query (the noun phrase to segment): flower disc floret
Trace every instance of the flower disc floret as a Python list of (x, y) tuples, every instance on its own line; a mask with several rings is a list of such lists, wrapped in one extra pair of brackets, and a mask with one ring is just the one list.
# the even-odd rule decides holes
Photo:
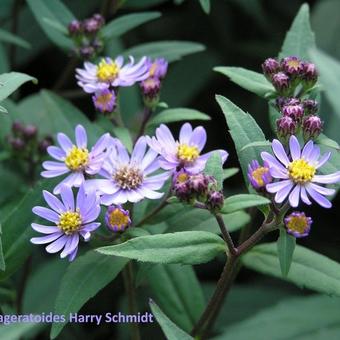
[(73, 146), (71, 150), (69, 152), (65, 159), (65, 163), (68, 168), (73, 171), (77, 171), (82, 170), (85, 168), (89, 161), (89, 153), (87, 149), (85, 148), (78, 148), (77, 146)]
[(67, 211), (60, 214), (58, 226), (66, 235), (69, 235), (73, 233), (78, 231), (82, 223), (81, 215), (80, 214), (79, 210), (77, 211)]
[(316, 168), (315, 167), (311, 165), (303, 159), (299, 159), (292, 162), (288, 165), (289, 177), (296, 183), (303, 183), (310, 182), (313, 178), (315, 174), (316, 170)]
[(129, 190), (138, 188), (142, 183), (143, 181), (143, 176), (140, 170), (136, 167), (122, 166), (124, 167), (119, 168), (113, 176), (113, 178), (117, 184), (121, 189), (127, 189)]
[(104, 82), (110, 82), (114, 80), (117, 76), (119, 72), (120, 69), (116, 62), (115, 62), (111, 60), (102, 59), (98, 65), (97, 68), (97, 72), (96, 74), (99, 79), (100, 80)]
[(199, 157), (200, 153), (197, 147), (195, 146), (190, 146), (186, 144), (180, 144), (177, 149), (177, 156), (178, 158), (181, 162), (190, 163), (194, 161)]

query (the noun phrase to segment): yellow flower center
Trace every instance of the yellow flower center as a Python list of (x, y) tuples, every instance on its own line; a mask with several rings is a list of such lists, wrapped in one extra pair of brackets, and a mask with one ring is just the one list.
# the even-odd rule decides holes
[(299, 60), (291, 59), (293, 60), (289, 60), (287, 63), (289, 66), (295, 69), (298, 69), (300, 65), (300, 61)]
[(110, 82), (114, 80), (117, 76), (119, 72), (119, 68), (115, 62), (108, 62), (104, 59), (103, 58), (99, 64), (98, 63), (97, 70), (97, 76), (101, 81), (106, 82)]
[(184, 173), (180, 173), (176, 178), (176, 181), (179, 183), (183, 183), (187, 181), (189, 177), (188, 174)]
[(269, 172), (269, 169), (265, 167), (259, 167), (252, 172), (252, 176), (260, 187), (264, 186), (265, 184), (263, 180), (263, 175)]
[(116, 208), (110, 214), (109, 219), (109, 223), (113, 226), (117, 227), (118, 231), (126, 229), (125, 228), (129, 223), (129, 216), (124, 214), (120, 209)]
[(313, 178), (315, 174), (316, 170), (316, 169), (303, 159), (299, 159), (292, 162), (288, 165), (288, 169), (290, 178), (296, 183), (303, 183), (310, 182)]
[(199, 156), (199, 151), (197, 147), (195, 146), (190, 146), (186, 144), (180, 144), (177, 149), (177, 156), (180, 161), (188, 163), (195, 161)]
[(117, 184), (121, 189), (125, 189), (129, 190), (138, 188), (142, 183), (143, 181), (143, 176), (140, 171), (139, 169), (132, 167), (127, 166), (123, 166), (123, 167), (117, 170), (113, 177)]
[(306, 216), (291, 216), (288, 223), (287, 224), (287, 228), (292, 231), (297, 232), (301, 234), (304, 233), (308, 225), (308, 221)]
[(89, 153), (87, 149), (86, 148), (82, 149), (75, 146), (74, 145), (66, 157), (65, 162), (66, 165), (70, 170), (75, 171), (82, 170), (88, 164), (89, 158)]
[(149, 71), (149, 73), (150, 77), (153, 77), (157, 69), (157, 64), (155, 63), (153, 63), (150, 68)]
[(82, 223), (81, 216), (79, 212), (79, 211), (74, 212), (72, 211), (68, 211), (66, 212), (62, 212), (60, 216), (58, 225), (61, 230), (66, 234), (68, 235), (78, 231)]

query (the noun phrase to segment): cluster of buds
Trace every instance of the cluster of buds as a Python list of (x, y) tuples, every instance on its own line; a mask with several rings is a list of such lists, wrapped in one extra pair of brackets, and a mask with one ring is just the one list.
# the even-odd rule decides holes
[(168, 66), (168, 62), (163, 58), (158, 58), (153, 61), (149, 57), (146, 62), (149, 70), (149, 77), (142, 81), (140, 84), (141, 89), (145, 106), (153, 110), (157, 105), (159, 101), (162, 82), (166, 75)]
[(76, 20), (71, 21), (68, 27), (69, 36), (72, 38), (75, 46), (74, 51), (75, 55), (85, 60), (93, 58), (99, 54), (103, 49), (104, 44), (100, 34), (100, 29), (104, 26), (105, 22), (104, 18), (99, 14), (94, 14), (93, 16), (82, 21)]
[(284, 57), (281, 61), (279, 61), (273, 58), (266, 59), (262, 65), (263, 72), (266, 77), (273, 85), (280, 96), (293, 96), (296, 90), (305, 92), (310, 89), (317, 83), (318, 75), (314, 64), (300, 59), (294, 56)]
[(180, 200), (188, 203), (193, 204), (198, 201), (205, 204), (209, 210), (214, 211), (218, 211), (223, 207), (224, 199), (223, 193), (217, 189), (217, 184), (216, 180), (213, 176), (205, 175), (204, 173), (192, 174), (182, 169), (175, 174), (173, 179), (172, 190), (175, 196)]
[(37, 154), (43, 155), (46, 153), (47, 147), (51, 145), (53, 141), (51, 137), (47, 136), (39, 140), (38, 137), (38, 130), (36, 126), (29, 124), (25, 125), (18, 121), (14, 121), (12, 125), (12, 132), (7, 138), (8, 143), (10, 146), (13, 153), (30, 156)]
[(283, 115), (276, 121), (278, 137), (284, 142), (287, 142), (290, 136), (297, 134), (298, 131), (302, 130), (305, 141), (312, 139), (316, 139), (320, 134), (322, 130), (323, 123), (317, 113), (318, 109), (318, 105), (317, 101), (310, 99), (301, 100), (297, 98), (290, 98), (278, 97), (276, 100), (276, 104), (278, 109)]

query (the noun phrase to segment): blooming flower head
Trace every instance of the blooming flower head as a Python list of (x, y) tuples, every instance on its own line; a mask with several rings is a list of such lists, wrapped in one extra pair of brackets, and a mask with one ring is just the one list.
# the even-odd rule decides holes
[(290, 56), (282, 59), (281, 64), (282, 70), (288, 74), (289, 75), (294, 75), (294, 76), (298, 75), (302, 72), (304, 68), (304, 64), (303, 63), (298, 57), (294, 56)]
[[(207, 136), (205, 129), (201, 126), (192, 129), (192, 126), (188, 123), (186, 123), (181, 127), (178, 141), (175, 140), (169, 129), (166, 125), (162, 124), (156, 130), (156, 137), (146, 137), (148, 143), (151, 148), (161, 155), (159, 162), (161, 167), (166, 170), (176, 171), (182, 168), (192, 173), (197, 173), (203, 171), (206, 163), (210, 156), (212, 155), (213, 151), (201, 155), (201, 151), (205, 145)], [(219, 150), (223, 163), (226, 161), (228, 154), (225, 150)]]
[(100, 207), (98, 198), (94, 192), (85, 193), (83, 185), (81, 186), (75, 201), (72, 190), (68, 185), (63, 185), (60, 192), (61, 198), (61, 202), (58, 198), (47, 191), (43, 191), (44, 198), (50, 208), (37, 206), (32, 209), (33, 213), (47, 220), (53, 224), (48, 226), (35, 223), (31, 224), (32, 228), (36, 231), (46, 235), (47, 236), (31, 238), (31, 242), (35, 244), (45, 244), (50, 243), (46, 248), (46, 252), (53, 253), (61, 251), (60, 257), (65, 259), (66, 255), (72, 262), (77, 253), (80, 235), (85, 241), (89, 240), (92, 231), (96, 230), (101, 224), (95, 221), (100, 213)]
[(138, 202), (144, 198), (155, 199), (162, 197), (163, 193), (157, 192), (163, 185), (170, 174), (164, 172), (156, 175), (151, 175), (160, 168), (157, 158), (158, 153), (151, 149), (147, 150), (147, 145), (145, 137), (140, 137), (137, 141), (132, 152), (131, 157), (123, 145), (119, 140), (115, 140), (106, 160), (99, 174), (105, 179), (96, 179), (85, 181), (88, 188), (97, 190), (101, 195), (101, 203), (105, 205), (122, 204), (128, 202)]
[(165, 76), (167, 72), (168, 64), (167, 60), (163, 58), (156, 58), (156, 59), (152, 61), (151, 58), (147, 58), (146, 60), (146, 64), (149, 71), (149, 77), (154, 77), (159, 79), (162, 80)]
[(106, 150), (110, 138), (109, 134), (104, 134), (91, 149), (91, 151), (88, 150), (87, 145), (87, 135), (83, 126), (77, 125), (75, 129), (75, 137), (76, 141), (75, 145), (64, 133), (58, 133), (57, 137), (60, 147), (50, 146), (46, 149), (50, 156), (58, 161), (46, 161), (42, 164), (45, 170), (40, 174), (44, 177), (48, 178), (57, 177), (65, 174), (69, 174), (54, 190), (54, 194), (59, 194), (63, 184), (78, 187), (83, 183), (85, 179), (84, 175), (94, 175), (98, 173), (106, 156)]
[(267, 162), (264, 162), (264, 166), (260, 166), (259, 162), (256, 160), (252, 160), (252, 161), (248, 166), (248, 178), (251, 184), (255, 190), (262, 190), (266, 185), (267, 184), (272, 182), (272, 177), (270, 174), (269, 168)]
[(109, 206), (107, 211), (105, 215), (105, 221), (107, 226), (110, 230), (114, 232), (123, 231), (131, 224), (131, 220), (129, 215), (129, 211), (122, 208), (121, 205), (116, 205), (118, 206), (112, 205), (114, 206)]
[(323, 166), (331, 156), (330, 151), (320, 157), (320, 148), (314, 144), (311, 140), (301, 149), (299, 142), (295, 136), (291, 136), (289, 140), (289, 147), (290, 151), (288, 156), (283, 146), (278, 140), (273, 140), (272, 145), (272, 149), (275, 157), (265, 151), (261, 153), (262, 159), (268, 163), (270, 169), (270, 173), (273, 178), (278, 179), (278, 181), (266, 185), (267, 192), (275, 193), (275, 201), (280, 204), (288, 197), (291, 207), (297, 207), (301, 198), (303, 202), (309, 205), (311, 204), (310, 197), (322, 207), (331, 208), (331, 202), (323, 196), (331, 195), (335, 193), (334, 189), (323, 187), (318, 184), (330, 184), (340, 182), (340, 171), (326, 175), (321, 175), (317, 174), (319, 168)]
[(284, 220), (285, 225), (288, 233), (292, 235), (297, 238), (301, 238), (307, 236), (308, 236), (309, 233), (311, 228), (312, 220), (311, 218), (306, 216), (304, 212), (299, 212), (295, 211), (286, 217)]
[(130, 56), (130, 62), (124, 65), (124, 59), (121, 55), (114, 60), (108, 57), (102, 59), (97, 65), (90, 62), (84, 62), (84, 69), (76, 68), (76, 78), (78, 81), (78, 85), (83, 88), (86, 93), (93, 93), (112, 87), (125, 86), (130, 86), (139, 81), (146, 79), (149, 75), (149, 70), (145, 62), (146, 57), (143, 57), (138, 63), (134, 64), (134, 58)]
[(97, 91), (92, 97), (95, 108), (99, 111), (103, 113), (110, 113), (114, 111), (116, 107), (116, 96), (114, 92), (114, 91), (107, 89), (103, 89), (105, 90)]

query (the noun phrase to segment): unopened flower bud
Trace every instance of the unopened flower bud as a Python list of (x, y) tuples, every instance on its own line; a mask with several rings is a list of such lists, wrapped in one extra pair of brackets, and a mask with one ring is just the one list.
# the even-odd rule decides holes
[(318, 109), (318, 102), (315, 100), (310, 99), (307, 99), (303, 100), (302, 104), (304, 108), (304, 111), (306, 115), (313, 115), (317, 113)]
[(192, 198), (191, 191), (188, 184), (188, 180), (190, 176), (190, 174), (184, 170), (180, 170), (179, 172), (175, 173), (173, 179), (172, 190), (175, 196), (180, 200), (189, 202)]
[(195, 195), (200, 196), (206, 195), (208, 191), (209, 180), (207, 176), (202, 173), (194, 175), (193, 175), (189, 177), (188, 181), (188, 185), (191, 190)]
[(91, 18), (86, 19), (83, 21), (83, 25), (85, 33), (91, 33), (89, 34), (95, 33), (100, 30), (100, 29), (102, 26), (103, 19), (98, 19), (93, 17)]
[(208, 194), (206, 202), (207, 208), (214, 211), (218, 211), (223, 207), (224, 203), (224, 197), (222, 192), (220, 191), (210, 191)]
[(38, 130), (36, 126), (32, 125), (28, 125), (24, 127), (23, 132), (23, 136), (27, 139), (33, 139), (37, 134)]
[(300, 76), (304, 68), (303, 62), (297, 57), (295, 56), (290, 56), (282, 59), (281, 63), (281, 67), (283, 71), (284, 72), (288, 75), (294, 77)]
[(103, 16), (101, 14), (97, 13), (93, 15), (92, 18), (97, 21), (98, 25), (101, 27), (105, 24), (105, 20)]
[(304, 108), (302, 104), (291, 104), (287, 103), (289, 104), (284, 105), (282, 109), (282, 112), (284, 116), (287, 116), (293, 119), (294, 121), (299, 122), (301, 121), (304, 114)]
[(92, 97), (93, 102), (96, 109), (101, 112), (104, 113), (110, 113), (116, 110), (116, 97), (115, 92), (108, 89), (104, 89), (95, 93)]
[(53, 144), (53, 140), (52, 137), (48, 136), (46, 137), (40, 141), (38, 145), (38, 149), (41, 154), (45, 154), (47, 150), (47, 148)]
[(93, 46), (84, 46), (80, 48), (79, 51), (80, 56), (84, 59), (88, 59), (92, 58), (95, 54), (95, 48), (94, 50)]
[(113, 206), (109, 206), (105, 215), (105, 219), (106, 225), (110, 231), (116, 232), (123, 231), (127, 228), (128, 228), (131, 223), (131, 221), (128, 210), (124, 210), (120, 205), (111, 205)]
[(25, 143), (21, 138), (17, 137), (18, 138), (11, 138), (10, 137), (9, 142), (11, 146), (14, 150), (19, 151), (23, 150), (25, 147)]
[(23, 124), (18, 121), (14, 121), (12, 125), (12, 130), (14, 134), (19, 134), (23, 132), (24, 126)]
[(289, 138), (290, 136), (295, 134), (296, 132), (297, 124), (291, 117), (287, 116), (282, 116), (281, 118), (277, 119), (276, 123), (277, 127), (277, 133), (278, 137), (281, 141), (286, 142)]
[(147, 107), (152, 109), (156, 107), (159, 101), (159, 97), (161, 85), (159, 78), (154, 77), (150, 77), (140, 83), (140, 86), (142, 91), (144, 103)]
[(76, 35), (80, 33), (81, 33), (82, 29), (82, 25), (80, 21), (76, 20), (73, 20), (69, 23), (68, 28), (69, 33), (72, 37), (72, 35)]
[(316, 69), (315, 64), (309, 62), (305, 62), (303, 66), (303, 76), (302, 78), (304, 82), (305, 86), (305, 87), (310, 88), (314, 86), (317, 81), (318, 77), (318, 74)]
[(279, 72), (272, 75), (272, 83), (278, 93), (286, 93), (289, 89), (290, 83), (290, 79), (288, 75), (283, 72)]
[(287, 232), (297, 238), (307, 237), (309, 233), (311, 228), (312, 220), (311, 218), (306, 216), (304, 212), (300, 212), (294, 211), (294, 212), (287, 216), (284, 220), (285, 225)]
[(304, 118), (302, 126), (303, 130), (303, 135), (305, 140), (314, 139), (316, 139), (320, 134), (322, 130), (323, 124), (323, 123), (319, 117), (315, 115), (309, 115)]
[(265, 60), (261, 66), (264, 74), (268, 79), (271, 79), (272, 75), (280, 71), (280, 66), (279, 62), (275, 59), (273, 58), (269, 58)]

